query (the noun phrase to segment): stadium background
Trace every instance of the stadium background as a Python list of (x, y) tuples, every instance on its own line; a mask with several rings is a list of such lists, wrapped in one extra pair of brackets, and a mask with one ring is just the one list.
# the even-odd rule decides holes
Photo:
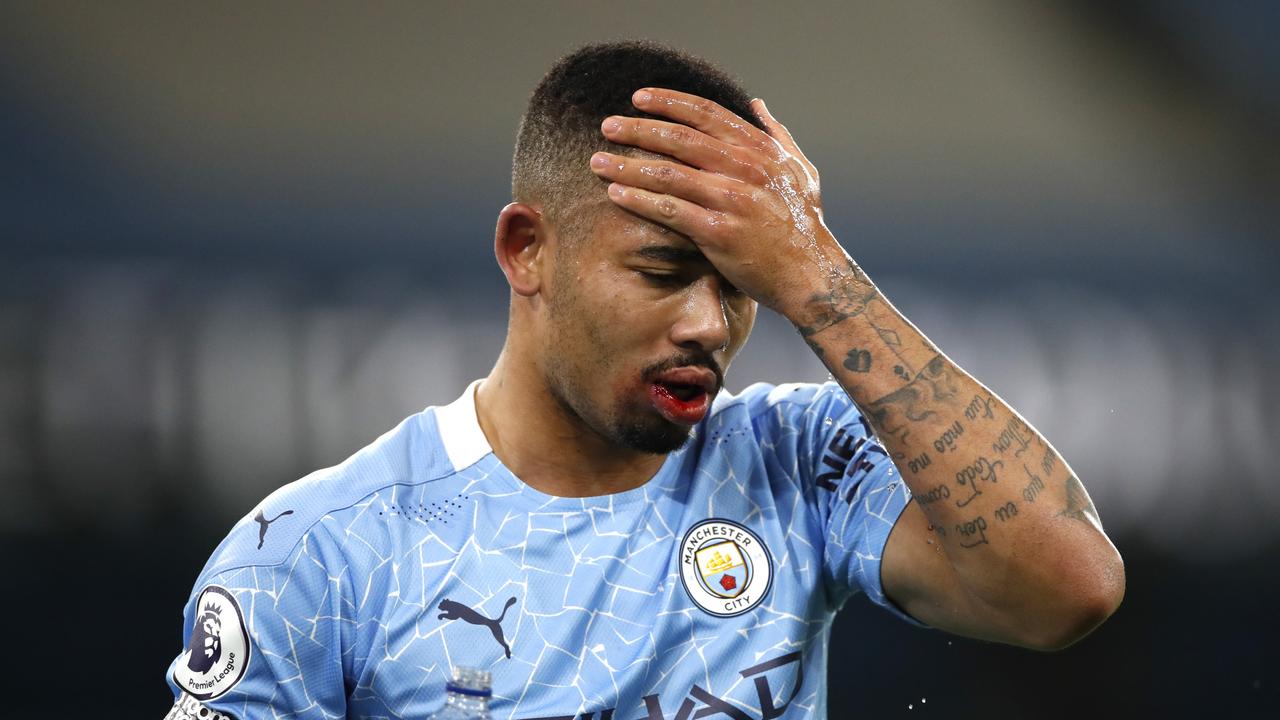
[[(1280, 173), (1280, 5), (1258, 2), (979, 2), (962, 3), (388, 4), (7, 2), (0, 6), (0, 546), (6, 716), (161, 718), (170, 702), (162, 671), (181, 646), (180, 610), (201, 563), (232, 523), (275, 486), (341, 459), (411, 412), (453, 398), (467, 380), (485, 373), (503, 338), (506, 293), (490, 249), (494, 217), (508, 198), (509, 152), (525, 98), (553, 59), (582, 42), (630, 35), (664, 40), (722, 63), (786, 123), (823, 173), (825, 205), (838, 237), (904, 311), (961, 364), (1001, 393), (1052, 439), (1085, 481), (1128, 565), (1128, 596), (1116, 617), (1083, 643), (1056, 655), (1037, 654), (911, 629), (859, 599), (837, 621), (830, 673), (832, 717), (1000, 717), (1268, 715), (1279, 701), (1276, 444), (1279, 439), (1280, 296), (1275, 280)], [(822, 380), (824, 371), (784, 323), (764, 316), (728, 382)]]

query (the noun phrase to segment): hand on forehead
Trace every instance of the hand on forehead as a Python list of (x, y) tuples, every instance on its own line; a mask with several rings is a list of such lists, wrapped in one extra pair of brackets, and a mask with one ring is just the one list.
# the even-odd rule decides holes
[[(626, 211), (665, 226), (690, 239), (729, 281), (757, 297), (777, 304), (792, 298), (776, 286), (787, 279), (769, 270), (780, 265), (829, 266), (844, 255), (823, 224), (817, 170), (802, 153), (784, 126), (776, 121), (760, 99), (751, 101), (751, 110), (765, 131), (713, 101), (686, 93), (658, 88), (643, 88), (633, 93), (633, 105), (650, 117), (610, 116), (603, 119), (600, 132), (610, 141), (629, 148), (625, 154), (598, 152), (591, 157), (591, 170), (609, 183), (607, 197)], [(786, 251), (803, 257), (781, 257)]]

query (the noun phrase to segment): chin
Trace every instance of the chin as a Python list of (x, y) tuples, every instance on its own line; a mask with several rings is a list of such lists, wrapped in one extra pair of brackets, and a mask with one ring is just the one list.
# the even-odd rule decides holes
[(664, 455), (679, 449), (687, 444), (692, 434), (693, 426), (683, 426), (660, 419), (655, 422), (638, 422), (621, 425), (615, 428), (615, 437), (621, 445), (636, 451), (659, 455)]

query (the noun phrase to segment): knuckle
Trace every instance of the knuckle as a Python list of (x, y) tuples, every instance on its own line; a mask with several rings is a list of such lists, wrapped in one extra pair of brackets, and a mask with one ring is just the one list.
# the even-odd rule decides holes
[(757, 205), (761, 203), (765, 195), (763, 190), (743, 184), (739, 186), (722, 189), (722, 196), (727, 207), (737, 211)]
[(713, 241), (721, 242), (733, 235), (733, 226), (730, 216), (725, 213), (719, 212), (708, 213), (704, 221), (704, 236)]
[(672, 198), (664, 197), (658, 201), (657, 206), (658, 211), (665, 217), (669, 218), (674, 217), (677, 211), (676, 204)]
[(675, 187), (683, 180), (684, 176), (677, 168), (670, 164), (662, 164), (655, 166), (650, 166), (641, 168), (640, 172), (650, 178), (655, 189), (665, 190), (669, 190)]

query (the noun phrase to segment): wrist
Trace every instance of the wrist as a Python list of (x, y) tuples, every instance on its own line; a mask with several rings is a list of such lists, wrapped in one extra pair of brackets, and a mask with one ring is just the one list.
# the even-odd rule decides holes
[(860, 315), (866, 311), (867, 305), (879, 296), (878, 290), (861, 268), (836, 244), (837, 253), (818, 257), (811, 271), (792, 287), (788, 294), (787, 305), (777, 310), (791, 322), (802, 335), (811, 336), (845, 320)]

